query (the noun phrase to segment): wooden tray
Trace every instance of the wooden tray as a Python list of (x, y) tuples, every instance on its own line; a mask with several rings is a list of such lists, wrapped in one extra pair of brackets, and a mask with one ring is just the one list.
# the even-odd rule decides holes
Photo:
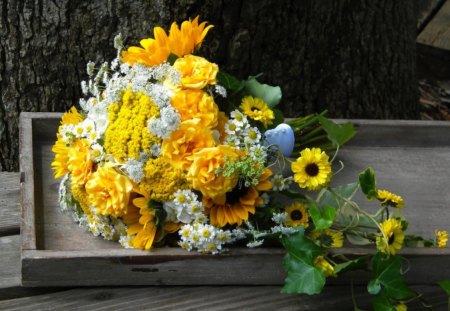
[[(23, 286), (150, 285), (267, 285), (282, 284), (285, 276), (282, 266), (283, 250), (271, 248), (251, 249), (233, 249), (228, 253), (214, 256), (185, 251), (180, 248), (161, 248), (148, 252), (120, 248), (120, 244), (95, 237), (74, 223), (70, 215), (62, 212), (58, 206), (58, 181), (54, 180), (50, 165), (53, 158), (51, 148), (54, 143), (61, 113), (21, 113), (20, 125), (21, 203), (22, 207), (21, 220), (22, 248), (21, 252), (22, 282)], [(403, 196), (405, 203), (404, 214), (410, 222), (410, 232), (432, 238), (435, 229), (450, 230), (450, 122), (353, 120), (359, 134), (340, 153), (339, 157), (345, 164), (345, 169), (333, 181), (335, 185), (356, 181), (359, 173), (370, 165), (375, 169), (379, 186)], [(400, 253), (408, 257), (412, 268), (406, 276), (410, 284), (428, 284), (450, 277), (450, 249), (426, 249), (403, 249)], [(349, 278), (353, 278), (355, 283), (369, 277), (362, 272), (356, 272), (332, 282), (349, 284)], [(360, 248), (340, 249), (347, 254), (368, 254), (368, 249)], [(361, 196), (360, 202), (366, 202)]]

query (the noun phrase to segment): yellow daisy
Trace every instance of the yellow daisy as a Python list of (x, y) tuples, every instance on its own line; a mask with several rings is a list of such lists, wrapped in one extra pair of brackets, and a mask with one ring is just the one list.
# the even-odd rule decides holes
[(329, 158), (327, 154), (319, 148), (307, 148), (301, 151), (300, 156), (296, 161), (291, 164), (291, 168), (294, 173), (294, 180), (301, 188), (305, 188), (309, 190), (317, 190), (326, 185), (331, 178), (332, 174), (331, 163), (329, 162)]
[(275, 118), (272, 110), (268, 107), (267, 103), (262, 100), (263, 99), (256, 97), (248, 96), (243, 98), (241, 103), (240, 108), (245, 115), (254, 120), (259, 121), (266, 127), (271, 124), (273, 119)]
[(398, 250), (402, 247), (404, 240), (404, 234), (402, 228), (401, 221), (394, 218), (390, 218), (380, 224), (381, 229), (388, 241), (386, 242), (382, 235), (376, 237), (376, 242), (378, 250), (386, 254), (390, 254), (395, 255)]
[(317, 256), (314, 261), (314, 265), (322, 270), (325, 276), (325, 277), (332, 276), (336, 276), (336, 273), (333, 266), (322, 256)]
[(446, 231), (435, 230), (435, 234), (437, 239), (437, 246), (440, 248), (445, 248), (448, 241), (448, 232)]
[(292, 227), (303, 226), (306, 228), (309, 226), (309, 215), (306, 209), (306, 205), (298, 202), (295, 202), (289, 206), (285, 209), (286, 214), (287, 212), (287, 217), (285, 222), (286, 226)]
[(330, 229), (326, 229), (324, 230), (318, 230), (311, 233), (310, 238), (315, 241), (319, 243), (322, 247), (325, 247), (338, 248), (343, 246), (344, 237), (342, 233), (343, 232), (335, 231)]
[(392, 193), (386, 190), (377, 190), (377, 199), (383, 203), (381, 204), (398, 208), (403, 208), (404, 206), (404, 202), (402, 197)]

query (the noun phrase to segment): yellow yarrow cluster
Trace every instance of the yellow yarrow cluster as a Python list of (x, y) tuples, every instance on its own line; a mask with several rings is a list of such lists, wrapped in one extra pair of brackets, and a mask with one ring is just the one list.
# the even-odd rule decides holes
[(180, 189), (188, 189), (189, 187), (188, 183), (186, 182), (185, 175), (182, 170), (174, 168), (169, 161), (169, 160), (163, 157), (161, 157), (154, 159), (150, 159), (146, 164), (144, 170), (145, 178), (139, 185), (141, 191), (150, 194), (150, 198), (157, 201), (167, 201), (173, 199), (173, 193)]
[(159, 139), (147, 130), (147, 123), (149, 119), (159, 116), (159, 110), (155, 103), (147, 96), (142, 93), (135, 93), (128, 89), (123, 94), (121, 102), (112, 104), (109, 108), (109, 114), (108, 118), (109, 124), (105, 134), (105, 142), (104, 146), (106, 151), (114, 156), (118, 161), (122, 161), (127, 158), (139, 158), (140, 151), (149, 153), (151, 146), (156, 143), (159, 143)]
[(91, 214), (89, 197), (85, 190), (84, 186), (80, 186), (74, 183), (71, 183), (70, 186), (71, 193), (74, 199), (79, 203), (81, 208), (86, 215), (90, 215)]

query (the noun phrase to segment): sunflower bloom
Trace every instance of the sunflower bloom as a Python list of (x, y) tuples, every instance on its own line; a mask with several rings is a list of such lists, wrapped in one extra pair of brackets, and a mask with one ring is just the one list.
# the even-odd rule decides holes
[(273, 111), (268, 107), (267, 103), (260, 98), (256, 97), (248, 96), (243, 98), (241, 103), (240, 108), (245, 115), (252, 119), (260, 122), (266, 127), (271, 124), (275, 117)]
[(329, 158), (327, 154), (319, 148), (306, 148), (300, 152), (300, 157), (296, 161), (291, 164), (291, 168), (294, 174), (294, 180), (301, 188), (305, 188), (309, 190), (317, 190), (326, 185), (331, 178), (332, 174), (331, 163), (329, 162)]
[(51, 166), (54, 171), (54, 178), (56, 179), (62, 177), (68, 173), (69, 173), (68, 164), (69, 157), (68, 156), (68, 152), (70, 148), (66, 146), (66, 142), (63, 140), (61, 135), (57, 133), (57, 140), (53, 146), (52, 151), (55, 155), (54, 160), (51, 164)]
[(344, 237), (342, 233), (343, 232), (335, 231), (330, 229), (327, 229), (323, 230), (318, 230), (311, 233), (310, 238), (315, 241), (317, 242), (323, 247), (339, 248), (343, 246)]
[(435, 234), (437, 239), (437, 246), (440, 248), (445, 248), (448, 241), (448, 232), (446, 231), (435, 230)]
[(398, 208), (403, 208), (404, 206), (404, 202), (402, 197), (392, 193), (386, 190), (377, 190), (377, 199), (383, 203), (381, 204), (387, 205), (385, 206), (390, 206)]
[(322, 256), (317, 256), (314, 261), (314, 266), (322, 270), (325, 276), (325, 277), (332, 276), (336, 276), (336, 273), (333, 266)]
[(306, 209), (306, 205), (302, 203), (296, 202), (284, 209), (287, 214), (287, 217), (285, 222), (286, 226), (293, 227), (302, 226), (306, 229), (309, 225), (309, 215)]
[(272, 174), (271, 169), (265, 168), (259, 179), (259, 183), (255, 186), (245, 187), (239, 183), (231, 191), (212, 199), (214, 198), (203, 197), (203, 203), (210, 218), (211, 225), (223, 227), (227, 224), (236, 224), (241, 225), (243, 220), (248, 220), (249, 214), (255, 214), (255, 208), (263, 204), (264, 200), (260, 195), (260, 191), (267, 191), (271, 189), (272, 185), (270, 181), (270, 177)]
[(390, 218), (380, 224), (381, 229), (384, 235), (387, 239), (387, 245), (383, 236), (376, 236), (376, 242), (378, 250), (386, 254), (390, 254), (395, 255), (401, 248), (403, 244), (404, 240), (404, 234), (402, 228), (401, 221), (394, 218)]
[(131, 245), (135, 248), (149, 250), (152, 246), (156, 236), (157, 236), (157, 227), (155, 223), (155, 217), (156, 213), (155, 209), (151, 208), (149, 204), (150, 199), (148, 195), (140, 196), (131, 200), (132, 203), (128, 210), (128, 213), (122, 218), (128, 227), (127, 234), (130, 236), (134, 236), (131, 241)]
[(122, 61), (131, 65), (136, 63), (141, 64), (148, 66), (156, 66), (161, 64), (166, 61), (170, 53), (169, 46), (169, 42), (168, 37), (166, 33), (163, 28), (158, 27), (154, 27), (154, 38), (149, 38), (141, 40), (140, 43), (141, 47), (130, 46), (127, 51), (122, 51)]
[(201, 44), (208, 32), (213, 26), (212, 25), (206, 26), (207, 22), (203, 22), (199, 25), (198, 22), (199, 17), (198, 16), (192, 21), (184, 21), (179, 28), (176, 22), (172, 23), (170, 30), (169, 37), (169, 46), (170, 52), (180, 57), (193, 53), (197, 49), (201, 47)]

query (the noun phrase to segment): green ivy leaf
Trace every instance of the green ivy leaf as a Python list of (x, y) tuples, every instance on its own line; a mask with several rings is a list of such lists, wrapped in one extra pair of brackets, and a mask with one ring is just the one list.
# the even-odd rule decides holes
[(395, 311), (395, 308), (391, 303), (388, 297), (387, 297), (383, 292), (377, 296), (372, 302), (374, 310), (377, 311)]
[(450, 295), (450, 280), (444, 280), (439, 282), (438, 281), (438, 285), (446, 292), (449, 297)]
[(406, 285), (403, 275), (401, 271), (401, 257), (397, 255), (388, 257), (379, 252), (373, 257), (372, 265), (374, 276), (373, 282), (383, 285), (383, 292), (389, 297), (397, 300), (407, 298), (413, 296), (414, 294)]
[(349, 122), (341, 125), (336, 124), (330, 120), (320, 115), (319, 114), (318, 119), (323, 128), (326, 132), (330, 141), (336, 146), (338, 145), (341, 146), (345, 144), (349, 140), (356, 134), (356, 130), (354, 129), (353, 124)]
[(335, 272), (338, 274), (348, 271), (352, 270), (365, 269), (367, 268), (369, 256), (362, 256), (352, 260), (342, 263), (336, 264), (334, 268)]
[(251, 76), (249, 79), (243, 82), (245, 90), (251, 95), (255, 97), (258, 97), (262, 99), (267, 103), (270, 108), (274, 108), (281, 101), (282, 95), (281, 88), (277, 86), (276, 87), (261, 83), (256, 80), (256, 78)]
[(332, 225), (336, 215), (336, 209), (330, 206), (325, 206), (320, 209), (317, 205), (317, 203), (313, 201), (309, 204), (308, 209), (310, 215), (314, 223), (316, 229), (319, 230), (327, 229)]
[(359, 184), (360, 182), (362, 192), (364, 193), (369, 200), (375, 199), (377, 195), (376, 186), (376, 181), (374, 169), (369, 167), (365, 171), (360, 173), (359, 178)]
[(241, 83), (238, 79), (231, 75), (223, 71), (219, 71), (217, 75), (217, 79), (218, 83), (219, 84), (229, 90), (234, 91), (239, 91), (242, 87)]
[(373, 295), (377, 295), (381, 290), (381, 285), (378, 281), (378, 280), (373, 279), (368, 283), (367, 288), (368, 292)]
[(321, 292), (325, 284), (325, 277), (322, 271), (313, 264), (315, 258), (322, 254), (322, 249), (313, 242), (304, 236), (304, 229), (300, 229), (298, 232), (292, 235), (284, 237), (282, 241), (287, 253), (283, 261), (283, 265), (287, 274), (282, 292), (285, 293), (293, 293), (316, 294)]

